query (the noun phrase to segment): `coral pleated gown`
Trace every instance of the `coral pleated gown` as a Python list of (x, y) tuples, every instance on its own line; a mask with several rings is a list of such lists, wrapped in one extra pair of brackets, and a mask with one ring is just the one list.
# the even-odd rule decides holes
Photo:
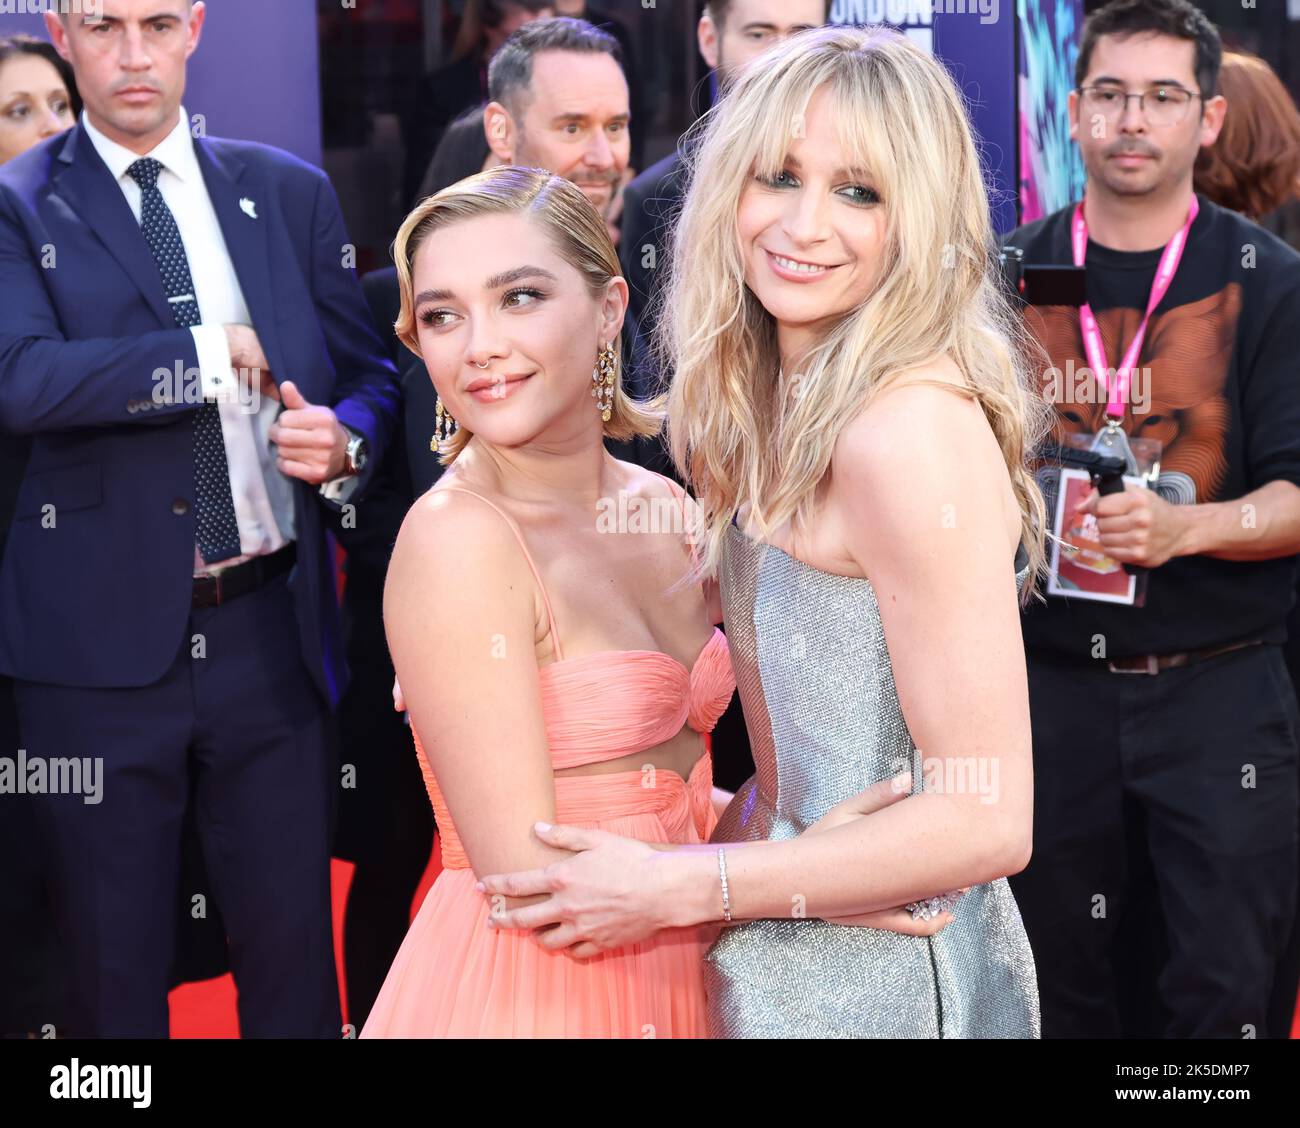
[[(440, 833), (442, 869), (414, 919), (364, 1026), (361, 1037), (706, 1037), (702, 955), (717, 932), (713, 927), (664, 930), (645, 942), (580, 961), (540, 947), (532, 932), (488, 929), (489, 899), (474, 889), (475, 879), (417, 734), (414, 743)], [(556, 822), (600, 829), (648, 842), (707, 843), (714, 826), (711, 761), (706, 738), (730, 700), (735, 685), (725, 636), (717, 629), (690, 670), (668, 654), (652, 651), (607, 651), (564, 660), (545, 587), (541, 588), (559, 660), (540, 668), (542, 707), (551, 758), (556, 769), (597, 763), (648, 750), (674, 736), (686, 725), (700, 734), (701, 755), (687, 778), (664, 768), (555, 778)], [(502, 514), (529, 555), (516, 523), (489, 500), (473, 493)], [(540, 577), (530, 555), (527, 559), (540, 587)]]

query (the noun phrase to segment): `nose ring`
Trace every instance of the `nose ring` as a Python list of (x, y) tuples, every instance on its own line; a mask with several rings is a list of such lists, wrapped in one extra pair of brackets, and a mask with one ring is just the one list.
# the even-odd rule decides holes
[(485, 363), (480, 365), (480, 364), (475, 363), (475, 367), (481, 369), (485, 369), (489, 366), (490, 362)]

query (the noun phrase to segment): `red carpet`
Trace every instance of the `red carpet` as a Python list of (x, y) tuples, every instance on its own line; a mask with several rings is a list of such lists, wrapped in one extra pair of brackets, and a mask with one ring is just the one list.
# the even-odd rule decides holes
[[(171, 1032), (172, 1038), (237, 1038), (239, 1034), (236, 1006), (236, 991), (232, 975), (228, 974), (216, 979), (182, 985), (169, 994)], [(353, 864), (333, 858), (331, 865), (334, 945), (344, 1023), (348, 1022), (342, 950), (343, 918), (353, 870)], [(436, 835), (429, 864), (413, 899), (411, 912), (412, 918), (440, 870), (438, 858), (439, 845)]]

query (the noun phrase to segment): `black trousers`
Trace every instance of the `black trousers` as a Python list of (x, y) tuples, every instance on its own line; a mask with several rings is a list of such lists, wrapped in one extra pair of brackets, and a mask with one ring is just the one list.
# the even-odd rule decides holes
[[(1029, 654), (1035, 778), (1034, 850), (1029, 867), (1011, 879), (1037, 963), (1044, 1037), (1122, 1037), (1136, 1034), (1125, 1026), (1124, 986), (1132, 982), (1132, 960), (1142, 944), (1163, 954), (1153, 978), (1166, 1038), (1268, 1036), (1270, 990), (1297, 911), (1297, 736), (1300, 714), (1279, 647), (1259, 645), (1151, 676), (1109, 672), (1104, 662), (1062, 664)], [(1155, 920), (1163, 921), (1163, 937), (1134, 937), (1133, 921)]]
[[(0, 1038), (39, 1038), (66, 1028), (66, 955), (60, 948), (54, 924), (51, 892), (36, 842), (38, 830), (33, 804), (24, 795), (0, 794), (0, 858), (4, 858), (5, 874), (0, 880)], [(19, 732), (11, 678), (0, 677), (0, 756), (16, 761), (18, 750), (24, 748)]]
[(383, 575), (350, 556), (343, 605), (344, 633), (352, 679), (338, 710), (340, 768), (348, 784), (341, 789), (333, 853), (355, 863), (344, 919), (344, 951), (349, 1025), (359, 1034), (409, 928), (413, 898), (430, 860), (436, 823), (415, 752), (411, 731), (393, 707), (392, 688), (395, 674), (386, 644), (382, 615)]
[(64, 972), (70, 995), (66, 1034), (84, 1037), (166, 1037), (170, 1031), (167, 994), (175, 949), (177, 897), (184, 897), (197, 913), (203, 903), (180, 885), (183, 817), (191, 801), (205, 863), (225, 920), (243, 1037), (340, 1037), (341, 1021), (332, 939), (329, 870), (330, 813), (335, 767), (325, 735), (329, 712), (302, 660), (291, 591), (285, 576), (222, 606), (192, 611), (173, 664), (158, 682), (139, 688), (94, 689), (16, 682), (20, 722), (29, 758), (75, 757), (97, 762), (98, 791), (29, 795), (53, 885), (56, 919), (68, 955)]

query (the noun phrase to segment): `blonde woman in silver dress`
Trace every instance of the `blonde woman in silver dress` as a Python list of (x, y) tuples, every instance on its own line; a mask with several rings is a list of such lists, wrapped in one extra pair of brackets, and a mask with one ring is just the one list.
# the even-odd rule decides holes
[[(698, 498), (702, 571), (719, 579), (724, 618), (757, 770), (730, 803), (708, 845), (660, 851), (610, 835), (562, 826), (536, 831), (543, 842), (578, 852), (541, 870), (484, 878), (486, 892), (549, 897), (497, 916), (495, 927), (540, 929), (539, 942), (582, 958), (671, 926), (725, 924), (704, 962), (712, 1036), (1039, 1037), (1035, 963), (1006, 877), (1027, 865), (1032, 845), (1032, 782), (1029, 710), (1018, 601), (1043, 558), (1043, 505), (1024, 463), (1043, 427), (1043, 404), (1030, 394), (1013, 323), (996, 283), (989, 207), (964, 105), (946, 70), (904, 38), (886, 30), (823, 29), (798, 35), (753, 66), (707, 122), (680, 221), (665, 314), (671, 450)], [(881, 929), (878, 914), (908, 903), (923, 917), (936, 891), (966, 889), (947, 928), (929, 936)], [(911, 767), (909, 792), (889, 802), (886, 780)]]

